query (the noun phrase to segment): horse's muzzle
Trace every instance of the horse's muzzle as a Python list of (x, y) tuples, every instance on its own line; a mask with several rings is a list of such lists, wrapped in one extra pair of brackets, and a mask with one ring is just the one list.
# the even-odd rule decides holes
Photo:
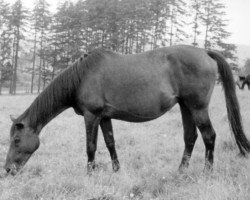
[(19, 170), (17, 170), (21, 168), (19, 168), (14, 164), (10, 164), (12, 165), (5, 165), (4, 168), (6, 170), (7, 174), (10, 174), (14, 176), (15, 175), (16, 175)]

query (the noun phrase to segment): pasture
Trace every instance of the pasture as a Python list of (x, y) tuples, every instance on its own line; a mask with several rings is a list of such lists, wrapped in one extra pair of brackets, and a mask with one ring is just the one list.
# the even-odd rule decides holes
[[(103, 139), (102, 133), (99, 129), (98, 148), (96, 154), (97, 169), (92, 176), (88, 176), (86, 170), (87, 159), (84, 120), (70, 109), (61, 114), (46, 126), (40, 134), (41, 143), (40, 147), (17, 176), (13, 177), (4, 177), (3, 167), (9, 144), (9, 130), (11, 123), (9, 114), (20, 114), (28, 107), (35, 97), (34, 95), (0, 96), (0, 200), (15, 199), (46, 199), (117, 200), (153, 199), (157, 200), (178, 199), (220, 200), (229, 199), (250, 199), (250, 158), (246, 159), (238, 156), (239, 151), (234, 142), (228, 125), (224, 94), (221, 86), (216, 86), (212, 98), (209, 111), (217, 136), (216, 142), (214, 170), (212, 174), (203, 174), (205, 148), (200, 133), (196, 143), (188, 170), (182, 175), (177, 170), (180, 163), (184, 148), (182, 121), (178, 104), (161, 118), (145, 123), (131, 123), (113, 120), (114, 132), (118, 156), (121, 166), (119, 173), (113, 173), (109, 154)], [(237, 89), (237, 94), (239, 99), (245, 132), (250, 140), (250, 91)]]

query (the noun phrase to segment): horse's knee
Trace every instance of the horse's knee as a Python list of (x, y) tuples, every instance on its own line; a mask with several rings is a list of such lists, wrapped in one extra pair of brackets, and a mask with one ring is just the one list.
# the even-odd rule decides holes
[(209, 143), (214, 143), (215, 139), (216, 139), (216, 135), (211, 123), (210, 120), (209, 121), (202, 123), (200, 123), (198, 127), (202, 135), (202, 137), (204, 141), (204, 142)]
[(212, 145), (213, 147), (216, 137), (216, 135), (211, 123), (208, 113), (209, 112), (205, 109), (206, 110), (196, 111), (194, 113), (194, 118), (196, 125), (199, 129), (202, 135), (202, 137), (206, 145), (210, 146)]

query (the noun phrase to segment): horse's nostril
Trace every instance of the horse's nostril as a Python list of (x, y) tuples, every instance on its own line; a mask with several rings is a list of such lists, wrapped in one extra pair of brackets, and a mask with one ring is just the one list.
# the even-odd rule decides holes
[(6, 172), (9, 173), (11, 171), (10, 168), (6, 168)]

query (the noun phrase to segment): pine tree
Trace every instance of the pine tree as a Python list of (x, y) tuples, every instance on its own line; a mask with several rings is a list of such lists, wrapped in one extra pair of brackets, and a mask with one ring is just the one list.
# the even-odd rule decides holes
[(6, 76), (6, 73), (9, 69), (8, 61), (10, 60), (11, 56), (11, 49), (10, 44), (11, 46), (11, 41), (9, 36), (9, 32), (7, 28), (8, 19), (9, 13), (9, 5), (2, 0), (0, 0), (0, 95), (2, 92), (2, 87), (5, 81), (10, 77)]
[(226, 30), (227, 22), (224, 18), (225, 14), (225, 5), (220, 1), (222, 0), (204, 0), (203, 4), (205, 11), (205, 16), (203, 19), (206, 29), (205, 36), (205, 40), (204, 45), (205, 49), (213, 49), (215, 48), (219, 50), (226, 58), (230, 59), (230, 61), (234, 66), (237, 59), (235, 55), (236, 49), (236, 45), (226, 43), (225, 40), (226, 39), (232, 34), (227, 31)]
[(192, 45), (194, 46), (198, 46), (197, 40), (197, 36), (199, 36), (201, 32), (199, 29), (201, 20), (202, 20), (202, 14), (203, 16), (202, 9), (202, 1), (205, 1), (203, 0), (192, 0), (191, 5), (191, 10), (193, 14), (193, 19), (192, 23), (193, 27), (192, 26), (193, 30), (193, 40)]
[(165, 34), (166, 26), (166, 21), (169, 14), (169, 2), (165, 0), (151, 0), (150, 3), (150, 10), (152, 13), (151, 15), (152, 17), (150, 21), (151, 21), (152, 31), (153, 32), (151, 45), (151, 49), (155, 49), (155, 48), (159, 47), (159, 45), (163, 43), (164, 37), (166, 33)]
[[(38, 37), (39, 43), (39, 51), (38, 49), (39, 54), (38, 54), (40, 61), (39, 59), (38, 78), (38, 89), (37, 87), (38, 92), (40, 92), (42, 83), (42, 73), (46, 67), (45, 52), (46, 43), (48, 38), (47, 39), (48, 33), (48, 29), (51, 19), (49, 9), (49, 5), (46, 0), (37, 0), (35, 4), (35, 7), (33, 11), (33, 15), (35, 30), (35, 37), (39, 36)], [(35, 58), (33, 60), (33, 64), (32, 79), (34, 79), (33, 73), (34, 75), (35, 71)], [(34, 47), (34, 52), (33, 56), (35, 57), (36, 46), (37, 41), (35, 40), (38, 38), (35, 38)]]
[(24, 39), (24, 37), (23, 33), (25, 30), (26, 21), (27, 17), (27, 10), (23, 8), (23, 6), (21, 0), (17, 0), (13, 5), (11, 11), (10, 26), (13, 30), (13, 62), (12, 60), (13, 66), (12, 79), (10, 89), (10, 93), (14, 94), (16, 93), (17, 75), (18, 60), (19, 56), (20, 46), (20, 40)]
[[(135, 17), (135, 27), (136, 43), (135, 52), (138, 53), (145, 51), (146, 46), (149, 42), (150, 33), (152, 29), (151, 26), (152, 23), (150, 23), (144, 19), (151, 19), (152, 17), (152, 13), (149, 8), (150, 6), (150, 2), (139, 0), (139, 1), (134, 3), (136, 3), (135, 11), (134, 9)], [(157, 46), (160, 39), (160, 37), (162, 37), (164, 33), (163, 32), (165, 31), (160, 31), (157, 29), (161, 26), (165, 26), (161, 23), (163, 23), (163, 19), (161, 19), (160, 23), (159, 23), (157, 28), (155, 28), (156, 32), (155, 33), (155, 47)], [(163, 15), (162, 12), (161, 15)]]
[(221, 0), (204, 0), (204, 2), (202, 2), (202, 6), (204, 7), (205, 12), (202, 20), (205, 26), (205, 33), (204, 44), (204, 48), (207, 49), (215, 48), (216, 44), (216, 35), (217, 35), (219, 30), (219, 26), (221, 25), (222, 20), (221, 18), (224, 13), (225, 12), (221, 12), (221, 4), (218, 2)]
[[(57, 70), (66, 68), (67, 67), (78, 58), (80, 57), (84, 40), (82, 30), (84, 27), (82, 24), (81, 12), (83, 9), (79, 6), (83, 6), (80, 4), (76, 4), (80, 7), (78, 8), (75, 7), (72, 2), (67, 2), (67, 1), (58, 7), (58, 10), (54, 17), (52, 28), (53, 36), (52, 43), (54, 48), (50, 50), (50, 53), (53, 58), (50, 62), (54, 62), (56, 54), (58, 58), (57, 61)], [(53, 69), (55, 73), (55, 68), (53, 68)]]
[(187, 24), (186, 21), (185, 21), (188, 14), (187, 13), (186, 7), (187, 5), (185, 1), (183, 0), (171, 0), (170, 7), (170, 17), (169, 15), (170, 23), (169, 39), (169, 43), (170, 47), (172, 45), (177, 44), (183, 41), (187, 38), (188, 38), (188, 35), (185, 30), (186, 24)]
[(32, 23), (32, 27), (34, 30), (34, 37), (33, 44), (34, 42), (33, 51), (32, 67), (31, 74), (31, 93), (33, 93), (34, 83), (35, 74), (36, 70), (35, 68), (36, 64), (36, 59), (38, 38), (37, 37), (39, 29), (39, 14), (38, 10), (39, 6), (39, 1), (36, 1), (35, 4), (35, 8), (33, 9), (31, 19)]

